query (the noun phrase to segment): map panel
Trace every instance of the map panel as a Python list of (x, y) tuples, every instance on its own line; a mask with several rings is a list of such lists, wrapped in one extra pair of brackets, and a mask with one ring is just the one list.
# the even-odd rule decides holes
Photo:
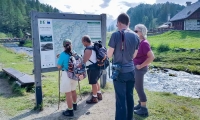
[(84, 35), (88, 35), (90, 36), (92, 41), (96, 41), (101, 40), (101, 20), (79, 20), (59, 19), (38, 19), (38, 26), (40, 46), (41, 64), (41, 68), (45, 68), (56, 67), (57, 65), (57, 60), (56, 55), (57, 55), (64, 51), (63, 45), (63, 41), (64, 39), (68, 39), (72, 40), (72, 49), (80, 55), (83, 55), (84, 47), (81, 40)]
[(81, 40), (82, 36), (87, 35), (89, 35), (90, 36), (92, 41), (102, 40), (101, 39), (101, 22), (99, 21), (78, 20), (64, 20), (54, 19), (52, 20), (53, 24), (53, 34), (55, 50), (55, 54), (58, 54), (62, 52), (63, 51), (63, 47), (62, 42), (64, 39), (68, 39), (72, 40), (73, 50), (75, 50), (78, 54), (82, 54), (84, 50), (84, 46), (82, 44)]

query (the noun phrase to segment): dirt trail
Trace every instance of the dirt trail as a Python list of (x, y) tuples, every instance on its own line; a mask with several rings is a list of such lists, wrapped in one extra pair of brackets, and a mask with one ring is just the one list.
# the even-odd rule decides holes
[[(12, 94), (12, 90), (10, 85), (9, 84), (7, 80), (1, 79), (0, 80), (0, 96), (8, 97), (8, 96)], [(8, 119), (9, 117), (5, 115), (5, 112), (1, 109), (1, 105), (0, 107), (0, 116), (1, 118), (0, 119), (5, 120), (3, 119)]]
[(20, 114), (14, 117), (10, 118), (10, 120), (114, 120), (115, 108), (115, 98), (114, 93), (104, 93), (103, 96), (103, 100), (98, 103), (93, 105), (89, 105), (85, 103), (86, 99), (88, 99), (89, 96), (83, 98), (83, 100), (78, 103), (78, 109), (79, 110), (75, 111), (75, 117), (72, 119), (70, 119), (62, 115), (62, 112), (66, 109), (66, 105), (65, 103), (61, 103), (60, 108), (60, 110), (57, 110), (57, 105), (53, 105), (50, 107), (45, 107), (43, 111), (42, 112), (30, 111), (24, 111)]

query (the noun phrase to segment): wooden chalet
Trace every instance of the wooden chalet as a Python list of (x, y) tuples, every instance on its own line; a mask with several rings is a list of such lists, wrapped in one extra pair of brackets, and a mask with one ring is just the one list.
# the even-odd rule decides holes
[(200, 0), (198, 0), (198, 1), (192, 4), (190, 3), (192, 2), (186, 2), (187, 6), (181, 11), (175, 15), (175, 16), (170, 19), (170, 22), (172, 22), (172, 25), (175, 30), (200, 30)]

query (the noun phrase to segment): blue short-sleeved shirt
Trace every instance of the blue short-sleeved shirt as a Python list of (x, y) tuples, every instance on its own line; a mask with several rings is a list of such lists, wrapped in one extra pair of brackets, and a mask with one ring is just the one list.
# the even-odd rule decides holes
[(68, 65), (70, 56), (66, 53), (64, 52), (62, 52), (59, 57), (58, 63), (57, 64), (62, 67), (62, 70), (68, 70)]
[(129, 29), (125, 29), (127, 30), (124, 30), (124, 41), (125, 47), (124, 45), (124, 49), (123, 53), (121, 50), (122, 42), (122, 34), (118, 31), (114, 32), (111, 36), (108, 46), (112, 48), (114, 48), (114, 57), (113, 62), (116, 63), (120, 63), (122, 64), (122, 68), (121, 72), (124, 73), (130, 72), (134, 70), (135, 69), (134, 67), (133, 60), (133, 56), (135, 52), (136, 49), (137, 51), (139, 44), (139, 38), (136, 33)]

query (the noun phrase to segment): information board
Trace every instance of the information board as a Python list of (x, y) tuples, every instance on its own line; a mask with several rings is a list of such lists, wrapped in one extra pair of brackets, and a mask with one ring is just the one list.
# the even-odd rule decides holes
[(84, 47), (81, 42), (81, 38), (85, 35), (89, 35), (90, 36), (92, 41), (102, 40), (101, 39), (101, 20), (76, 20), (58, 19), (38, 19), (38, 26), (40, 45), (41, 64), (41, 68), (45, 68), (56, 67), (57, 60), (56, 55), (61, 53), (63, 50), (63, 45), (62, 43), (64, 39), (68, 39), (72, 40), (72, 42), (73, 50), (79, 54), (82, 55), (84, 50)]
[[(85, 35), (89, 35), (90, 36), (92, 41), (94, 41), (101, 40), (104, 46), (106, 46), (106, 14), (96, 15), (75, 14), (55, 13), (43, 13), (31, 11), (31, 16), (32, 39), (33, 43), (33, 54), (34, 70), (33, 70), (35, 81), (36, 105), (37, 107), (42, 106), (43, 101), (42, 96), (42, 88), (41, 73), (47, 72), (58, 71), (57, 64), (57, 60), (56, 55), (61, 53), (64, 49), (62, 44), (64, 39), (70, 39), (72, 40), (73, 50), (74, 50), (79, 54), (83, 54), (84, 48), (82, 44), (81, 38)], [(107, 76), (106, 70), (104, 70), (100, 79), (100, 81), (101, 87), (105, 87)]]

